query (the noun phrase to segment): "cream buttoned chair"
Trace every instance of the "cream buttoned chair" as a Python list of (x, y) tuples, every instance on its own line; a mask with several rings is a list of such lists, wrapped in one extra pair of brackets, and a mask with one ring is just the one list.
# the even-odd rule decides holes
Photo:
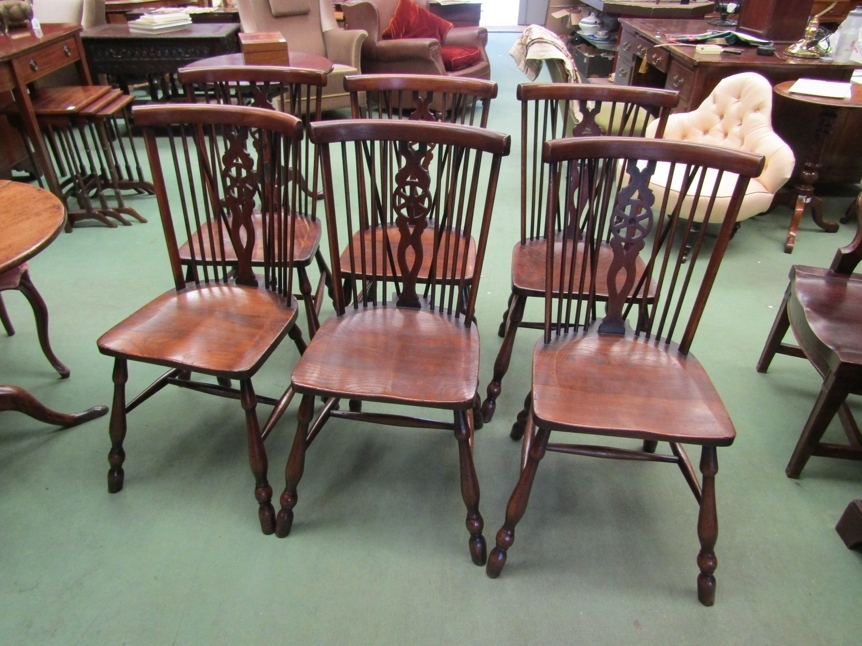
[[(752, 72), (745, 72), (723, 79), (697, 109), (691, 112), (673, 114), (669, 118), (662, 138), (711, 145), (759, 154), (765, 157), (764, 171), (750, 182), (737, 217), (737, 223), (769, 210), (775, 194), (793, 174), (795, 159), (792, 150), (771, 128), (772, 84), (760, 75)], [(650, 185), (656, 195), (656, 203), (660, 203), (668, 184), (670, 164), (663, 164), (664, 168), (658, 168)], [(717, 206), (724, 214), (729, 203), (736, 176), (722, 178)], [(683, 178), (677, 172), (671, 181), (671, 203), (675, 202), (681, 188)], [(655, 137), (656, 121), (647, 128), (647, 137)], [(702, 222), (703, 214), (697, 210), (692, 220)], [(713, 217), (712, 222), (721, 221)], [(690, 205), (684, 203), (684, 210)]]

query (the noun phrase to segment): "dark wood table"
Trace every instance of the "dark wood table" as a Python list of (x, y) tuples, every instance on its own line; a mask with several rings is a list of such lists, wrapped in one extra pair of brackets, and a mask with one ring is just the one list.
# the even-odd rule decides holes
[[(13, 268), (33, 257), (45, 248), (57, 237), (65, 222), (65, 208), (58, 198), (45, 190), (22, 183), (0, 180), (0, 273)], [(46, 407), (25, 390), (16, 386), (0, 385), (0, 411), (18, 411), (43, 422), (67, 427), (76, 425), (107, 414), (107, 406), (96, 406), (77, 414), (65, 414), (54, 411)]]
[[(239, 10), (232, 7), (219, 7), (217, 8), (210, 8), (204, 11), (200, 11), (190, 12), (189, 15), (193, 23), (240, 23)], [(126, 22), (130, 22), (139, 18), (149, 11), (137, 9), (126, 13), (125, 16)], [(120, 21), (111, 21), (118, 23)]]
[(185, 0), (106, 0), (105, 5), (106, 20), (110, 24), (123, 24), (127, 23), (126, 14), (131, 11), (144, 11), (152, 9), (169, 7), (170, 8), (183, 7), (192, 5), (205, 6), (209, 6), (210, 3), (205, 1)]
[[(814, 194), (814, 185), (818, 180), (824, 149), (834, 129), (834, 125), (840, 110), (862, 108), (862, 85), (851, 83), (851, 97), (847, 99), (835, 99), (789, 92), (795, 81), (786, 81), (774, 86), (775, 93), (791, 100), (817, 106), (819, 110), (817, 122), (814, 126), (814, 138), (804, 155), (804, 165), (794, 189), (779, 199), (795, 209), (790, 225), (785, 245), (785, 253), (791, 253), (794, 247), (799, 224), (806, 207), (810, 206), (813, 220), (823, 231), (832, 232), (838, 231), (838, 222), (824, 221), (822, 200)], [(802, 150), (794, 149), (799, 157)]]
[(127, 25), (113, 24), (103, 25), (83, 30), (82, 39), (91, 73), (95, 75), (103, 74), (115, 77), (124, 91), (128, 91), (127, 78), (175, 74), (179, 68), (200, 59), (239, 51), (238, 33), (241, 25), (225, 23), (191, 24), (184, 28), (163, 33), (143, 33), (131, 31)]
[[(289, 51), (289, 57), (290, 67), (305, 69), (322, 72), (327, 74), (334, 68), (331, 60), (323, 56), (297, 51)], [(244, 55), (240, 53), (228, 54), (202, 59), (186, 65), (183, 69), (238, 67), (246, 66)]]
[(38, 38), (27, 29), (12, 30), (8, 37), (0, 36), (0, 95), (11, 91), (25, 130), (33, 146), (36, 161), (46, 178), (48, 186), (55, 195), (63, 195), (38, 124), (27, 87), (31, 83), (57, 70), (75, 64), (81, 84), (92, 85), (80, 36), (81, 26), (69, 24), (42, 24), (43, 37)]
[[(787, 59), (782, 56), (758, 56), (754, 47), (742, 47), (743, 54), (701, 55), (696, 53), (693, 45), (669, 45), (669, 36), (676, 34), (697, 34), (716, 29), (703, 20), (688, 20), (624, 18), (620, 20), (622, 32), (615, 74), (616, 84), (661, 87), (680, 91), (680, 100), (675, 112), (686, 112), (695, 109), (712, 91), (721, 79), (742, 72), (757, 72), (774, 84), (804, 77), (848, 82), (857, 63), (841, 64), (815, 59)], [(842, 111), (835, 123), (835, 135), (824, 147), (820, 182), (857, 183), (862, 177), (862, 111)], [(807, 150), (815, 134), (813, 126), (818, 120), (819, 107), (790, 100), (777, 96), (773, 106), (772, 120), (774, 129), (795, 152)], [(803, 160), (797, 158), (796, 177), (802, 171)], [(776, 51), (781, 53), (789, 43), (776, 43)]]

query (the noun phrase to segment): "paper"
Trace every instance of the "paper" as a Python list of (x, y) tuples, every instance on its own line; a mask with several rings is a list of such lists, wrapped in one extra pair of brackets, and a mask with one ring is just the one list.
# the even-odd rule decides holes
[(789, 90), (788, 92), (820, 97), (840, 99), (850, 99), (852, 91), (851, 83), (802, 78), (796, 81)]

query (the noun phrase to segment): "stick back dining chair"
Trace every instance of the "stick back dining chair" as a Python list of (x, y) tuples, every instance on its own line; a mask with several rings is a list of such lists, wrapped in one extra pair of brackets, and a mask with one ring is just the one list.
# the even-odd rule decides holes
[[(321, 118), (322, 92), (327, 83), (327, 75), (319, 71), (269, 66), (244, 66), (217, 68), (187, 68), (179, 70), (178, 78), (184, 87), (189, 101), (208, 104), (243, 105), (265, 109), (273, 109), (300, 118), (305, 126)], [(309, 336), (313, 336), (319, 324), (319, 316), (326, 286), (331, 286), (331, 273), (320, 249), (322, 230), (317, 214), (317, 202), (320, 197), (319, 160), (315, 149), (306, 137), (302, 142), (297, 178), (303, 190), (298, 193), (297, 209), (308, 216), (296, 222), (298, 238), (295, 244), (293, 265), (297, 272), (299, 292), (305, 306)], [(308, 273), (312, 261), (316, 262), (320, 275), (316, 288), (312, 289)], [(181, 260), (187, 265), (191, 265), (191, 258), (187, 244), (180, 249)], [(254, 257), (254, 264), (262, 264), (262, 257)], [(260, 219), (255, 215), (255, 224), (259, 229)]]
[[(546, 254), (543, 337), (534, 349), (531, 393), (517, 424), (523, 437), (521, 470), (486, 570), (493, 579), (500, 574), (514, 540), (516, 524), (523, 516), (540, 460), (548, 451), (616, 459), (668, 462), (678, 465), (699, 504), (698, 535), (700, 539), (698, 597), (705, 606), (714, 603), (717, 525), (715, 501), (716, 448), (732, 444), (736, 431), (707, 373), (690, 350), (749, 179), (757, 174), (764, 163), (761, 156), (700, 145), (625, 137), (591, 137), (549, 141), (543, 145), (543, 159), (550, 182), (545, 231), (549, 250)], [(692, 209), (702, 205), (708, 222), (722, 176), (736, 174), (729, 212), (713, 245), (686, 220)], [(690, 191), (694, 203), (655, 198), (649, 180), (658, 163), (665, 161)], [(643, 450), (588, 444), (550, 443), (550, 432), (578, 433), (641, 441)], [(682, 445), (701, 445), (701, 483)], [(601, 285), (607, 296), (607, 314), (597, 322), (591, 313)], [(598, 250), (607, 238), (614, 257), (607, 266), (600, 263)], [(573, 225), (583, 226), (582, 245), (564, 235)], [(683, 244), (695, 234), (690, 263), (683, 264)], [(655, 453), (659, 440), (671, 444), (669, 453)], [(559, 213), (563, 225), (558, 231), (551, 213)], [(560, 254), (549, 251), (560, 240)]]
[[(502, 390), (502, 381), (509, 367), (518, 327), (541, 328), (542, 322), (523, 320), (528, 298), (543, 298), (545, 289), (544, 272), (547, 243), (544, 230), (545, 217), (548, 200), (548, 178), (541, 159), (541, 152), (544, 142), (568, 136), (643, 136), (647, 125), (655, 118), (659, 136), (671, 110), (678, 102), (678, 93), (674, 91), (632, 87), (563, 83), (533, 83), (518, 85), (518, 98), (521, 103), (521, 164), (520, 241), (513, 247), (511, 268), (512, 284), (508, 305), (498, 332), (503, 341), (496, 359), (492, 378), (487, 387), (482, 409), (484, 421), (491, 421), (496, 408), (496, 401)], [(607, 244), (600, 247), (600, 262), (609, 263), (612, 253)], [(598, 300), (606, 300), (603, 286), (598, 286)]]
[[(293, 396), (291, 388), (276, 399), (256, 395), (251, 380), (286, 335), (290, 335), (301, 353), (306, 348), (296, 321), (297, 307), (293, 292), (296, 231), (303, 217), (295, 208), (300, 190), (296, 178), (303, 128), (299, 119), (267, 109), (237, 106), (176, 105), (141, 107), (134, 111), (135, 124), (142, 128), (153, 175), (174, 287), (113, 327), (97, 341), (100, 352), (113, 358), (114, 397), (111, 412), (108, 487), (110, 493), (120, 492), (124, 484), (125, 440), (128, 414), (168, 384), (238, 400), (245, 412), (249, 453), (262, 532), (271, 534), (276, 527), (263, 442)], [(126, 400), (129, 361), (160, 365), (168, 370), (134, 399)], [(275, 406), (263, 429), (259, 424), (255, 408), (259, 402)], [(195, 272), (189, 279), (179, 251), (186, 240)], [(165, 133), (168, 141), (157, 140), (156, 133)], [(194, 372), (211, 379), (191, 378)]]
[[(479, 510), (479, 488), (472, 457), (474, 422), (478, 400), (479, 339), (474, 313), (501, 161), (510, 148), (509, 136), (474, 127), (416, 121), (352, 120), (312, 124), (311, 135), (322, 155), (328, 239), (336, 285), (345, 279), (340, 258), (343, 240), (369, 240), (369, 245), (350, 245), (347, 260), (351, 278), (335, 295), (335, 313), (325, 321), (291, 375), (291, 386), (302, 395), (296, 434), (286, 469), (286, 483), (277, 520), (277, 535), (283, 537), (290, 532), (307, 449), (329, 418), (343, 418), (379, 424), (453, 431), (459, 447), (462, 496), (466, 505), (470, 552), (475, 564), (484, 564), (487, 555)], [(381, 403), (447, 411), (449, 420), (423, 419), (379, 411)], [(421, 239), (426, 230), (432, 230), (435, 243), (427, 252)], [(315, 398), (325, 398), (323, 407), (314, 415)], [(349, 400), (349, 411), (338, 408), (341, 399)], [(476, 247), (463, 243), (476, 233)], [(397, 236), (387, 232), (391, 221)], [(362, 409), (369, 403), (375, 410)]]

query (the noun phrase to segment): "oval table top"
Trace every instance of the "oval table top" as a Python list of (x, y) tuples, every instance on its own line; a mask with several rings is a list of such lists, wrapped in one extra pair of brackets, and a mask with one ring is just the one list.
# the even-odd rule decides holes
[(57, 236), (65, 223), (66, 211), (61, 201), (49, 191), (23, 183), (0, 179), (0, 273), (18, 265), (34, 256), (50, 244)]
[[(334, 68), (331, 60), (323, 56), (297, 51), (289, 51), (290, 67), (329, 73)], [(246, 65), (244, 55), (240, 52), (201, 59), (185, 66), (184, 69), (235, 67)]]
[(845, 108), (862, 108), (862, 85), (855, 83), (850, 83), (851, 87), (851, 97), (846, 99), (838, 99), (790, 92), (790, 89), (796, 81), (791, 80), (780, 83), (774, 86), (774, 90), (778, 95), (803, 102), (821, 106), (827, 106)]

